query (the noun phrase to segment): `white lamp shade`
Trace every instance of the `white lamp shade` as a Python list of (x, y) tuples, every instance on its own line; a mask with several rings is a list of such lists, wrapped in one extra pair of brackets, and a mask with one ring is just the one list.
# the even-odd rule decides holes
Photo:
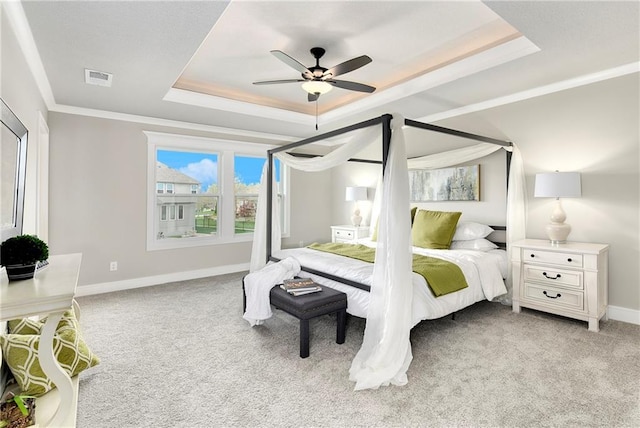
[(579, 172), (556, 172), (535, 174), (535, 186), (534, 197), (573, 198), (581, 197), (581, 177)]
[(346, 187), (345, 198), (346, 201), (358, 201), (367, 200), (367, 187)]
[(332, 90), (333, 86), (327, 82), (321, 81), (312, 81), (314, 80), (305, 82), (301, 85), (304, 90), (309, 93), (314, 94), (324, 94)]

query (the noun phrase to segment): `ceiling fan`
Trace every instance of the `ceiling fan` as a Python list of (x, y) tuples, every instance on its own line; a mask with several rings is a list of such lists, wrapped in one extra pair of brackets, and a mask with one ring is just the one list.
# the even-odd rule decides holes
[(302, 79), (291, 79), (253, 82), (256, 85), (279, 84), (285, 83), (304, 82), (302, 85), (303, 89), (308, 92), (308, 101), (311, 102), (317, 101), (320, 95), (326, 93), (334, 87), (355, 91), (371, 93), (375, 91), (375, 87), (360, 83), (349, 81), (334, 79), (335, 77), (355, 70), (371, 62), (371, 58), (365, 55), (357, 57), (339, 64), (329, 69), (320, 66), (319, 61), (326, 51), (320, 47), (315, 47), (309, 50), (316, 60), (316, 65), (308, 68), (290, 56), (279, 50), (272, 50), (271, 53), (277, 58), (283, 62), (301, 73)]

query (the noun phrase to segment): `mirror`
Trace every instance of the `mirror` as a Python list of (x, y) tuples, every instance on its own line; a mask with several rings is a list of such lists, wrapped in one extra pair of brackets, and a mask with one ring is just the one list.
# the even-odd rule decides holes
[(25, 188), (27, 141), (28, 131), (2, 99), (0, 99), (0, 120), (2, 124), (0, 132), (0, 242), (22, 233)]

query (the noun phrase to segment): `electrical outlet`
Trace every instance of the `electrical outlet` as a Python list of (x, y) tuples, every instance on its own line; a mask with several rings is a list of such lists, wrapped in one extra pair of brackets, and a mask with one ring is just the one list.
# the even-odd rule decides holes
[(118, 267), (118, 265), (117, 261), (113, 261), (111, 262), (110, 263), (110, 271), (117, 271)]
[(304, 247), (304, 244), (302, 240), (300, 240), (299, 243), (299, 247)]

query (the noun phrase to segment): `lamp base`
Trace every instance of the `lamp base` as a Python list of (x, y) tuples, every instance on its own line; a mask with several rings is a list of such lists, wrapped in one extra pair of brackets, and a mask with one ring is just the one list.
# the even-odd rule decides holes
[(556, 222), (550, 222), (546, 227), (546, 231), (549, 238), (552, 244), (557, 244), (566, 243), (567, 237), (571, 231), (571, 227), (569, 224)]
[(352, 217), (351, 218), (351, 219), (353, 226), (359, 227), (360, 226), (362, 221), (362, 217), (360, 215), (360, 210), (358, 209), (357, 208), (354, 212)]

